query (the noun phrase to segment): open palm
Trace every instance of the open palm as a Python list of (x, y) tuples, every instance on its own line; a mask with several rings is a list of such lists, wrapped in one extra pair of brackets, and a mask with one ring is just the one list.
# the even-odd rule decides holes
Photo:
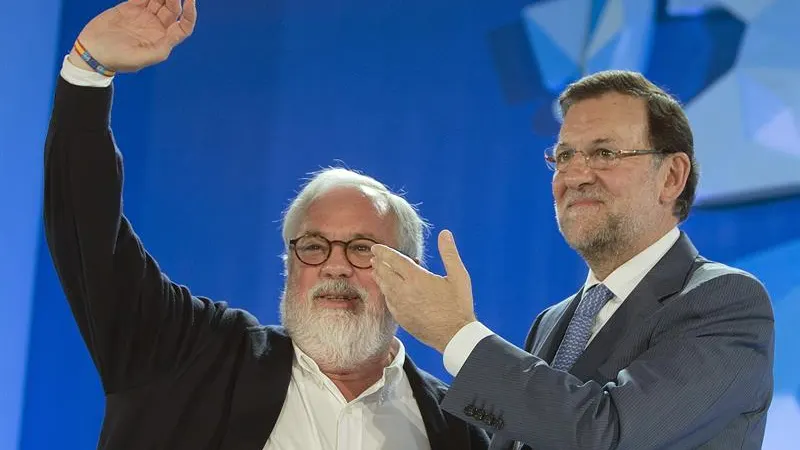
[(168, 57), (173, 48), (189, 36), (193, 31), (197, 16), (195, 0), (185, 0), (183, 7), (180, 0), (129, 0), (103, 12), (90, 21), (80, 34), (79, 39), (92, 56), (107, 67), (122, 72), (131, 72), (162, 61)]

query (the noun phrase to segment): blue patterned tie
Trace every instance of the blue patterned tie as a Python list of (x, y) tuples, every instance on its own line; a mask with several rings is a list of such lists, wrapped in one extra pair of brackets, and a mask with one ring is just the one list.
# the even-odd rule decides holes
[[(560, 370), (568, 371), (585, 349), (595, 317), (602, 308), (614, 295), (605, 285), (600, 284), (592, 287), (585, 293), (574, 313), (551, 367)], [(513, 450), (530, 450), (529, 446), (518, 441), (512, 446)]]
[(559, 348), (552, 363), (551, 367), (558, 370), (568, 371), (585, 349), (591, 333), (591, 329), (596, 315), (602, 308), (614, 295), (605, 285), (599, 284), (589, 289), (584, 295), (575, 311)]

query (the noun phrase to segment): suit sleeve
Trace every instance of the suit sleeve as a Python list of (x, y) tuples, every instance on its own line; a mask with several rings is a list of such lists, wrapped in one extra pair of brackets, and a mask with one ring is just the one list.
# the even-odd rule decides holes
[(604, 384), (593, 381), (583, 382), (570, 374), (552, 369), (542, 360), (493, 335), (481, 341), (453, 382), (443, 402), (444, 409), (477, 426), (489, 426), (473, 416), (476, 407), (502, 420), (504, 425), (497, 433), (501, 438), (521, 441), (534, 448), (619, 449), (670, 448), (670, 443), (690, 436), (698, 445), (716, 435), (735, 417), (766, 407), (771, 395), (774, 340), (774, 319), (768, 295), (761, 284), (751, 276), (735, 273), (713, 278), (694, 288), (674, 311), (664, 314), (655, 328), (648, 349), (617, 374), (615, 380)]
[(204, 342), (213, 332), (239, 319), (223, 304), (192, 296), (186, 288), (173, 283), (162, 273), (153, 258), (146, 252), (128, 220), (122, 213), (122, 194), (123, 176), (122, 157), (116, 147), (109, 124), (113, 87), (100, 88), (74, 86), (59, 77), (45, 147), (44, 225), (47, 242), (55, 268), (77, 324), (98, 371), (105, 391), (110, 393), (139, 385), (177, 369), (200, 350)]

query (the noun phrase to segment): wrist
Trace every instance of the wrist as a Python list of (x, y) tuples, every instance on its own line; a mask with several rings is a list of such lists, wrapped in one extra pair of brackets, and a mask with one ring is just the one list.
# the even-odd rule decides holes
[(475, 322), (478, 320), (473, 316), (470, 318), (466, 318), (454, 323), (452, 327), (447, 331), (443, 337), (442, 341), (437, 343), (436, 348), (440, 353), (444, 353), (445, 349), (457, 334), (466, 326), (473, 322)]
[(68, 56), (68, 60), (71, 64), (77, 68), (88, 71), (95, 72), (81, 57), (77, 52), (74, 47), (71, 51)]
[(75, 42), (69, 56), (70, 63), (75, 64), (79, 68), (101, 74), (106, 77), (113, 77), (117, 71), (106, 66), (101, 62), (95, 59), (79, 38)]

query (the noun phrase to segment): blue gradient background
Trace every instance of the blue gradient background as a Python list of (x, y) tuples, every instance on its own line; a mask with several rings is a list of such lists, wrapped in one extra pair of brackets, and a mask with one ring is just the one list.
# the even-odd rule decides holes
[[(113, 128), (126, 162), (125, 206), (135, 228), (170, 277), (202, 294), (248, 309), (266, 323), (276, 322), (281, 278), (279, 216), (306, 173), (341, 161), (406, 192), (438, 230), (453, 229), (473, 281), (477, 312), (483, 323), (520, 345), (532, 320), (544, 307), (572, 293), (585, 278), (586, 266), (563, 242), (554, 222), (549, 174), (540, 156), (559, 127), (551, 103), (563, 85), (586, 71), (614, 67), (639, 69), (683, 100), (698, 135), (702, 203), (683, 227), (706, 257), (741, 266), (763, 279), (772, 296), (777, 317), (776, 393), (764, 449), (793, 449), (800, 424), (800, 385), (796, 349), (800, 342), (800, 197), (794, 194), (800, 181), (793, 135), (800, 107), (800, 87), (783, 81), (800, 66), (800, 55), (784, 42), (800, 39), (796, 29), (757, 22), (756, 5), (763, 17), (800, 17), (796, 1), (686, 1), (561, 0), (496, 2), (428, 0), (244, 1), (201, 1), (198, 29), (163, 65), (117, 78)], [(103, 399), (96, 373), (68, 309), (43, 242), (40, 219), (42, 150), (54, 83), (62, 59), (85, 22), (114, 2), (94, 0), (0, 0), (0, 45), (9, 66), (0, 71), (0, 289), (7, 319), (0, 331), (4, 351), (0, 371), (0, 449), (94, 449), (103, 415)], [(448, 380), (439, 355), (403, 334), (410, 355), (424, 368)], [(433, 235), (429, 240), (431, 269), (441, 273)], [(747, 75), (746, 88), (728, 86)], [(752, 29), (780, 33), (760, 38)], [(777, 54), (749, 58), (768, 49)], [(593, 41), (608, 33), (605, 46)], [(794, 67), (772, 67), (774, 60)]]

